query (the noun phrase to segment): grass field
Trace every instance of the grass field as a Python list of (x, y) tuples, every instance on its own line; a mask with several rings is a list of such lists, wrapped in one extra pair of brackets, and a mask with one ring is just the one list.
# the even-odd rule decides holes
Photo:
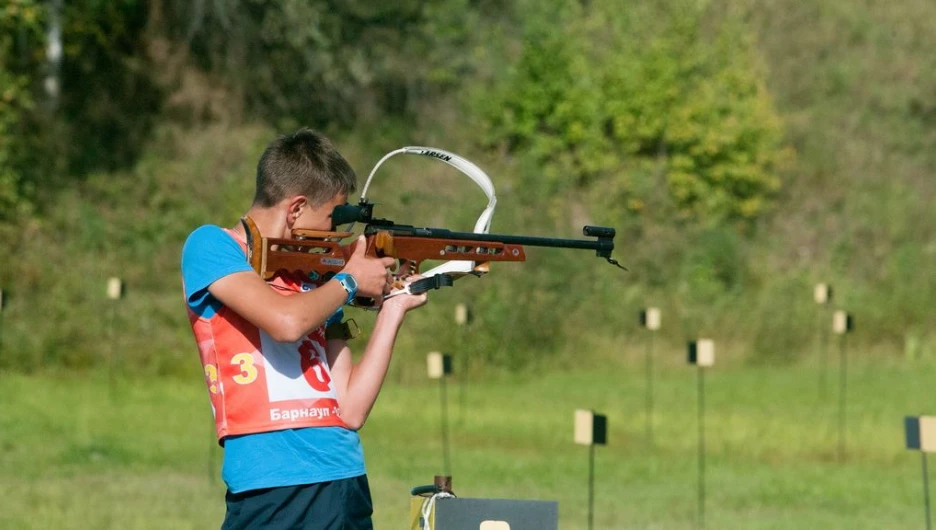
[[(903, 416), (934, 413), (932, 391), (936, 368), (930, 364), (861, 359), (849, 366), (846, 461), (837, 460), (837, 372), (829, 370), (825, 395), (821, 395), (819, 369), (809, 364), (781, 367), (725, 366), (706, 373), (706, 529), (896, 529), (925, 527), (920, 455), (904, 449)], [(494, 378), (462, 384), (452, 379), (447, 386), (454, 490), (459, 496), (558, 500), (561, 529), (587, 529), (588, 448), (572, 444), (573, 410), (590, 407), (609, 416), (609, 445), (595, 449), (595, 529), (694, 529), (697, 505), (697, 382), (695, 370), (674, 363), (661, 367), (655, 378), (654, 444), (647, 441), (645, 426), (645, 375), (639, 363)], [(207, 400), (200, 380), (119, 380), (112, 386), (105, 374), (24, 376), (6, 374), (0, 382), (0, 529), (201, 529), (218, 527), (223, 517), (223, 486), (217, 477), (221, 454), (212, 441)], [(382, 529), (406, 529), (410, 487), (429, 483), (442, 469), (439, 385), (402, 385), (390, 380), (362, 434), (375, 503), (375, 527)]]

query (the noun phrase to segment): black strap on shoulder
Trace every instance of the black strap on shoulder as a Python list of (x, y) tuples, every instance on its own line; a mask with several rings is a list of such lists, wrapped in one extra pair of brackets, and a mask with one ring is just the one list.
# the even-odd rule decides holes
[(346, 321), (332, 324), (326, 327), (325, 334), (326, 340), (342, 340), (347, 341), (356, 338), (359, 334), (359, 329), (356, 323), (352, 318)]

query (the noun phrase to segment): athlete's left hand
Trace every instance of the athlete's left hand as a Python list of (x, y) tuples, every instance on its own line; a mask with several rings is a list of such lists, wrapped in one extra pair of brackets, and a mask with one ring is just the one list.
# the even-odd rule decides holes
[[(425, 305), (428, 300), (428, 293), (422, 293), (417, 295), (407, 294), (400, 294), (384, 299), (381, 308), (381, 312), (386, 310), (407, 312)], [(422, 278), (420, 275), (413, 275), (404, 278), (404, 285)]]

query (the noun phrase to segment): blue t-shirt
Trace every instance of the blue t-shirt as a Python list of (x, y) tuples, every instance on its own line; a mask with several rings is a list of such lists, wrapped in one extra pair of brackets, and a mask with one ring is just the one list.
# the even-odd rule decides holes
[[(227, 437), (223, 440), (224, 452), (222, 476), (230, 491), (236, 493), (255, 489), (316, 483), (365, 475), (363, 451), (357, 431), (337, 427), (317, 427), (293, 429)], [(186, 301), (191, 310), (201, 318), (212, 318), (223, 305), (208, 292), (208, 287), (215, 281), (230, 274), (252, 270), (239, 243), (220, 227), (207, 225), (198, 228), (190, 234), (183, 247), (182, 256), (182, 276)]]

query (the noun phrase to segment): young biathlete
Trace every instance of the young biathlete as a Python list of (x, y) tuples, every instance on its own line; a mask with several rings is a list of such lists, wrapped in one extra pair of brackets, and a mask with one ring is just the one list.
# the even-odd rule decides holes
[[(246, 233), (240, 224), (229, 229), (207, 225), (194, 230), (184, 243), (181, 266), (185, 298), (202, 363), (218, 437), (224, 451), (222, 475), (227, 487), (224, 529), (371, 529), (372, 506), (358, 429), (364, 424), (382, 386), (398, 331), (407, 312), (426, 303), (426, 295), (400, 295), (383, 301), (367, 346), (356, 364), (345, 340), (326, 340), (325, 323), (340, 318), (340, 309), (357, 295), (378, 299), (388, 292), (391, 258), (367, 258), (362, 238), (357, 241), (343, 270), (328, 281), (294, 271), (280, 271), (266, 282), (246, 262)], [(293, 229), (332, 230), (331, 214), (335, 205), (344, 204), (356, 185), (355, 173), (326, 137), (306, 128), (270, 143), (258, 163), (255, 198), (247, 214), (265, 237), (290, 238)]]

